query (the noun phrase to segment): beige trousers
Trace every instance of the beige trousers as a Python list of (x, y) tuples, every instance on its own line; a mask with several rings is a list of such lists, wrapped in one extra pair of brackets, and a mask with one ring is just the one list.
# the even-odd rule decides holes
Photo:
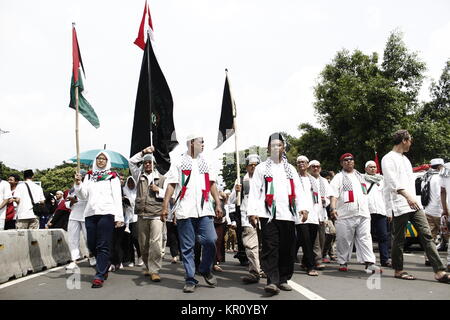
[(138, 227), (139, 243), (142, 255), (142, 259), (147, 269), (151, 273), (158, 273), (161, 268), (163, 254), (162, 256), (163, 225), (163, 222), (159, 219), (144, 219), (140, 216), (138, 219)]

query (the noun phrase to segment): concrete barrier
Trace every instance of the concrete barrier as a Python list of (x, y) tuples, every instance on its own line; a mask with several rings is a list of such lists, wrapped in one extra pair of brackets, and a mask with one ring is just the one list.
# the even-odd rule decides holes
[[(66, 231), (62, 229), (40, 229), (36, 230), (12, 230), (0, 231), (0, 283), (3, 283), (14, 277), (19, 278), (26, 275), (30, 272), (38, 272), (44, 269), (49, 269), (70, 262), (71, 259), (68, 244), (68, 236)], [(80, 252), (82, 257), (88, 257), (88, 252), (83, 234), (80, 241)]]

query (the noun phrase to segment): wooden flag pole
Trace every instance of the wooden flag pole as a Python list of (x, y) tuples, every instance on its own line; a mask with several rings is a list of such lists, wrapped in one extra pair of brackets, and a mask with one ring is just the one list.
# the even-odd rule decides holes
[[(236, 182), (237, 184), (241, 184), (240, 177), (240, 164), (239, 159), (238, 140), (237, 129), (236, 110), (236, 106), (233, 97), (231, 88), (231, 84), (229, 80), (228, 71), (229, 70), (225, 69), (227, 79), (229, 87), (230, 93), (230, 97), (232, 105), (233, 117), (233, 124), (235, 139), (236, 162), (236, 173), (237, 177)], [(241, 199), (240, 192), (236, 192), (236, 205), (239, 206), (241, 205)]]

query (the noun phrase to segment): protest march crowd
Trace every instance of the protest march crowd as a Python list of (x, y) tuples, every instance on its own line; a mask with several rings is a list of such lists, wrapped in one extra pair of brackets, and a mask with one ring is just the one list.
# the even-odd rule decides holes
[[(382, 273), (384, 268), (393, 268), (395, 279), (414, 280), (414, 276), (403, 269), (403, 255), (406, 225), (410, 222), (417, 231), (425, 253), (425, 264), (432, 266), (435, 280), (449, 284), (450, 249), (447, 255), (447, 263), (442, 262), (436, 247), (437, 237), (443, 237), (445, 244), (448, 240), (448, 217), (450, 202), (450, 164), (439, 158), (431, 159), (430, 168), (423, 177), (420, 188), (426, 196), (420, 202), (416, 196), (416, 180), (411, 163), (406, 154), (414, 140), (407, 130), (397, 130), (392, 137), (392, 150), (381, 159), (382, 175), (377, 173), (377, 163), (371, 160), (365, 163), (365, 174), (355, 170), (354, 156), (347, 152), (338, 159), (342, 168), (338, 174), (322, 170), (320, 160), (311, 160), (300, 154), (296, 160), (297, 169), (288, 162), (285, 151), (289, 146), (281, 133), (273, 133), (268, 140), (268, 158), (263, 162), (258, 154), (249, 154), (245, 160), (246, 174), (237, 180), (232, 190), (223, 190), (218, 185), (218, 175), (203, 155), (204, 141), (201, 134), (191, 134), (186, 139), (187, 150), (178, 162), (171, 163), (169, 170), (163, 175), (157, 169), (154, 146), (147, 147), (129, 159), (129, 177), (124, 177), (111, 169), (110, 156), (107, 151), (100, 151), (93, 161), (92, 170), (75, 173), (73, 187), (46, 200), (42, 188), (33, 182), (33, 170), (25, 170), (22, 183), (18, 175), (12, 174), (7, 181), (0, 181), (0, 230), (52, 228), (64, 228), (68, 234), (71, 263), (65, 268), (74, 269), (82, 258), (80, 252), (80, 240), (86, 239), (89, 252), (89, 262), (96, 269), (91, 288), (102, 288), (110, 273), (127, 266), (142, 266), (144, 276), (149, 276), (153, 282), (163, 281), (160, 273), (166, 246), (170, 246), (171, 263), (182, 262), (185, 273), (184, 293), (193, 293), (198, 283), (195, 275), (201, 275), (210, 287), (219, 285), (215, 275), (223, 270), (220, 264), (225, 261), (226, 248), (249, 270), (241, 280), (247, 284), (257, 283), (264, 277), (267, 282), (263, 290), (270, 295), (293, 290), (288, 283), (292, 276), (297, 262), (308, 276), (316, 276), (332, 261), (338, 263), (338, 272), (346, 272), (355, 247), (357, 263), (364, 264), (366, 273)], [(379, 257), (378, 264), (373, 248), (374, 239), (378, 244)], [(52, 213), (48, 220), (42, 212), (46, 210)], [(297, 257), (301, 246), (301, 260)]]

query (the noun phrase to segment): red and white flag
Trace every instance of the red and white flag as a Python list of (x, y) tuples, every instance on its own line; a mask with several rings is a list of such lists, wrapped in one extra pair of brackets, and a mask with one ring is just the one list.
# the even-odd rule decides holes
[[(143, 50), (145, 49), (146, 42), (145, 39), (145, 29), (147, 29), (149, 32), (151, 40), (155, 41), (154, 40), (153, 33), (153, 27), (149, 6), (148, 7), (147, 2), (146, 0), (142, 18), (138, 34), (138, 36), (134, 42), (134, 44), (135, 44)], [(148, 28), (146, 28), (145, 19), (147, 14), (148, 14)]]

